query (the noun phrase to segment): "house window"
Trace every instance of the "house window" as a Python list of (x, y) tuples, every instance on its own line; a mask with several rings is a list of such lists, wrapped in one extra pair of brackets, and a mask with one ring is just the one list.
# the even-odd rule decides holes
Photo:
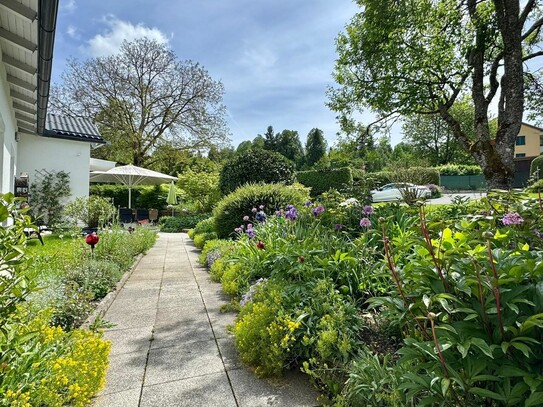
[(540, 137), (540, 146), (543, 146), (543, 134), (541, 134)]
[(524, 153), (519, 153), (515, 154), (515, 157), (518, 158), (522, 158), (526, 157), (526, 154)]
[(524, 136), (517, 136), (516, 141), (516, 145), (518, 146), (525, 145), (526, 143), (526, 137)]

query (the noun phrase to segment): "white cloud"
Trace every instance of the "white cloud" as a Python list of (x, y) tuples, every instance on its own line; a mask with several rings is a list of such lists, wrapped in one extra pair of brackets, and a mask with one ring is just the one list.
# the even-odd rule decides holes
[(76, 27), (72, 25), (68, 25), (66, 32), (71, 38), (78, 39), (80, 38), (80, 36)]
[(71, 13), (75, 11), (76, 7), (76, 1), (74, 0), (68, 0), (64, 3), (62, 3), (62, 7), (61, 10), (66, 12), (67, 13)]
[(139, 38), (147, 37), (161, 43), (168, 43), (168, 36), (157, 28), (153, 27), (151, 28), (139, 23), (135, 25), (129, 22), (121, 20), (111, 15), (103, 18), (103, 21), (107, 27), (103, 32), (92, 37), (84, 48), (84, 51), (94, 57), (107, 56), (117, 53), (121, 45), (124, 40), (132, 41)]

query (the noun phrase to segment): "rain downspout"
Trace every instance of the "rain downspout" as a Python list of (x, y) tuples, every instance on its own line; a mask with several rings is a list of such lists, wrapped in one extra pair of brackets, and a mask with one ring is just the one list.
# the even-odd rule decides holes
[(38, 7), (38, 22), (39, 26), (38, 37), (38, 74), (37, 97), (37, 135), (43, 135), (45, 127), (52, 69), (54, 40), (59, 0), (39, 0)]

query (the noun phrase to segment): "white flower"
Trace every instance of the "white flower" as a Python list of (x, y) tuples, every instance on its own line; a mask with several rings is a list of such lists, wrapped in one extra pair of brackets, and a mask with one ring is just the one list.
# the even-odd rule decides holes
[(346, 206), (359, 205), (359, 201), (355, 198), (350, 198), (340, 203), (339, 206)]

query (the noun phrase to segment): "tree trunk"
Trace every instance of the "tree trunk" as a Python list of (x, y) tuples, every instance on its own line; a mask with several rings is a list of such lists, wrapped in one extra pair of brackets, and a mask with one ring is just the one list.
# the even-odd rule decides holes
[(501, 155), (494, 144), (488, 144), (485, 152), (476, 157), (481, 167), (489, 189), (503, 189), (507, 190), (511, 188), (514, 177), (514, 167), (513, 154)]

